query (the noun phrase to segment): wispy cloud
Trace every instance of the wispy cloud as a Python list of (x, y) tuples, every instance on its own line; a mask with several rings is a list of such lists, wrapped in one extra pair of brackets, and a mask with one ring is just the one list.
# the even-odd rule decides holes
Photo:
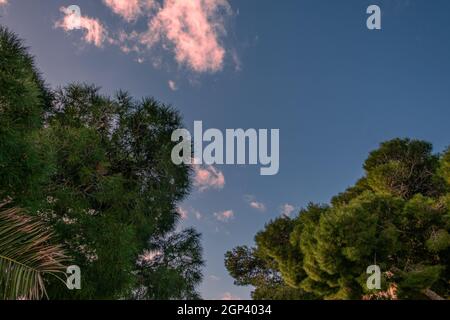
[(208, 275), (208, 280), (216, 282), (216, 281), (220, 281), (222, 279), (219, 277), (214, 275), (210, 275), (209, 277)]
[(176, 82), (172, 80), (169, 80), (168, 82), (169, 88), (173, 91), (177, 91), (178, 89)]
[(231, 57), (234, 64), (235, 71), (238, 72), (242, 71), (242, 62), (236, 50), (237, 49), (233, 49), (232, 51), (231, 49)]
[(138, 40), (140, 36), (139, 32), (135, 31), (127, 32), (124, 29), (117, 31), (114, 37), (109, 37), (108, 42), (112, 45), (116, 45), (123, 52), (127, 54), (134, 52), (140, 54), (143, 52), (141, 48), (138, 43)]
[[(125, 20), (128, 24), (125, 33), (124, 28), (116, 30), (110, 24), (108, 27), (97, 19), (82, 15), (78, 23), (77, 17), (66, 8), (60, 8), (65, 16), (55, 24), (67, 32), (78, 28), (77, 22), (85, 32), (83, 40), (100, 48), (105, 43), (118, 47), (124, 53), (136, 53), (140, 59), (147, 57), (153, 62), (161, 60), (161, 52), (166, 51), (172, 53), (177, 63), (197, 73), (214, 73), (223, 69), (225, 58), (228, 53), (237, 68), (240, 68), (239, 58), (234, 50), (227, 51), (223, 43), (226, 32), (226, 20), (233, 14), (228, 0), (163, 0), (162, 2), (154, 0), (103, 0), (104, 4), (113, 12)], [(142, 30), (138, 28), (143, 25), (134, 22), (141, 20), (147, 22)], [(0, 0), (0, 4), (8, 1)]]
[(251, 195), (247, 195), (243, 198), (246, 199), (244, 200), (248, 202), (249, 206), (256, 210), (263, 212), (265, 212), (267, 209), (265, 204), (261, 202), (256, 200), (255, 196)]
[(73, 30), (80, 29), (84, 30), (84, 35), (83, 39), (88, 43), (93, 44), (98, 47), (102, 47), (104, 42), (107, 38), (107, 31), (103, 24), (97, 19), (82, 15), (78, 17), (76, 14), (65, 7), (61, 7), (60, 9), (64, 16), (62, 19), (56, 22), (55, 27), (61, 28), (67, 32)]
[(255, 201), (251, 201), (253, 202), (250, 202), (250, 206), (255, 209), (263, 212), (266, 211), (266, 207), (263, 203)]
[(296, 209), (293, 205), (289, 204), (285, 204), (281, 206), (281, 214), (289, 217)]
[(219, 212), (214, 213), (214, 215), (218, 221), (224, 222), (228, 222), (233, 219), (234, 219), (234, 212), (231, 210), (225, 210), (227, 211)]
[(193, 210), (193, 213), (195, 217), (197, 220), (201, 220), (203, 216), (201, 212), (197, 210)]

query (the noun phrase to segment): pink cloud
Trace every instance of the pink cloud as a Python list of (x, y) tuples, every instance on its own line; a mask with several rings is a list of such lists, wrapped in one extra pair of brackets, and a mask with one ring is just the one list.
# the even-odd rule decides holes
[(281, 209), (282, 212), (280, 213), (285, 216), (289, 216), (295, 211), (295, 207), (292, 205), (288, 204), (284, 204)]
[(127, 54), (134, 52), (139, 54), (143, 52), (142, 51), (138, 43), (139, 34), (137, 31), (127, 32), (123, 30), (119, 30), (114, 36), (115, 37), (109, 37), (108, 40), (109, 44), (114, 45), (119, 47), (121, 51)]
[(232, 301), (241, 300), (241, 298), (230, 293), (231, 292), (227, 292), (223, 294), (221, 300), (230, 300)]
[[(148, 58), (155, 65), (161, 65), (159, 50), (167, 50), (173, 53), (178, 64), (183, 65), (195, 72), (201, 73), (208, 72), (213, 73), (222, 70), (227, 53), (221, 40), (226, 35), (225, 20), (233, 13), (228, 0), (124, 0), (102, 0), (105, 5), (127, 22), (131, 23), (141, 18), (147, 19), (147, 30), (141, 31), (135, 29), (128, 33), (123, 30), (108, 32), (106, 27), (97, 19), (86, 16), (77, 17), (66, 8), (61, 8), (64, 16), (55, 26), (68, 31), (79, 29), (84, 31), (84, 40), (101, 48), (104, 43), (118, 47), (123, 52), (127, 54), (134, 53), (142, 59), (144, 54), (150, 54), (148, 49), (155, 49)], [(228, 53), (235, 65), (236, 70), (240, 70), (240, 61), (235, 50)], [(0, 0), (5, 3), (9, 0)]]
[(228, 222), (228, 221), (233, 219), (234, 217), (234, 212), (231, 210), (227, 210), (222, 212), (214, 213), (214, 215), (216, 218), (218, 220), (222, 222)]
[[(194, 186), (198, 188), (200, 192), (206, 191), (208, 189), (222, 189), (225, 185), (225, 178), (223, 173), (212, 165), (207, 166), (203, 166), (196, 164), (193, 165), (195, 175), (194, 176)], [(195, 159), (194, 162), (195, 164)]]
[(110, 8), (114, 13), (120, 16), (127, 21), (130, 22), (134, 21), (144, 14), (145, 9), (149, 9), (153, 8), (155, 4), (155, 0), (103, 0), (104, 4)]
[(227, 0), (164, 0), (163, 6), (159, 10), (155, 17), (149, 21), (149, 30), (141, 37), (141, 42), (149, 47), (160, 41), (168, 42), (174, 50), (176, 62), (186, 65), (196, 72), (215, 72), (222, 69), (226, 52), (219, 40), (219, 36), (225, 34), (225, 30), (223, 18), (223, 13), (230, 14), (231, 9)]
[[(106, 43), (117, 47), (126, 54), (135, 53), (141, 57), (154, 47), (156, 52), (151, 52), (151, 61), (158, 64), (161, 49), (173, 52), (177, 63), (186, 66), (193, 71), (199, 73), (208, 72), (213, 73), (219, 71), (223, 68), (225, 57), (227, 53), (221, 40), (226, 34), (225, 24), (226, 18), (232, 14), (232, 10), (228, 0), (163, 0), (159, 1), (153, 0), (101, 0), (113, 12), (123, 18), (126, 22), (131, 23), (141, 18), (147, 19), (147, 30), (141, 31), (134, 29), (129, 33), (119, 29), (114, 32), (108, 32), (105, 26), (97, 19), (85, 16), (77, 17), (66, 8), (61, 8), (65, 17), (56, 23), (56, 27), (69, 31), (76, 29), (84, 29), (84, 40), (99, 47)], [(240, 62), (235, 50), (231, 50), (229, 54), (234, 62), (236, 69), (240, 69)], [(5, 2), (8, 0), (0, 0), (0, 3)]]
[(257, 201), (253, 195), (246, 195), (244, 198), (247, 203), (248, 201), (249, 206), (259, 211), (264, 212), (266, 211), (266, 207), (264, 203)]
[(185, 209), (181, 207), (178, 207), (177, 210), (177, 212), (181, 218), (181, 219), (185, 220), (188, 219), (188, 211)]
[(8, 0), (0, 0), (0, 6), (3, 5), (4, 5), (8, 4)]
[(251, 207), (257, 210), (262, 211), (266, 211), (266, 207), (263, 203), (256, 201), (251, 201), (250, 204)]
[(101, 47), (107, 37), (107, 33), (106, 29), (101, 22), (97, 19), (92, 18), (85, 16), (78, 16), (73, 12), (72, 12), (67, 8), (63, 7), (59, 10), (64, 13), (64, 17), (55, 24), (56, 27), (61, 28), (67, 32), (77, 29), (84, 29), (85, 32), (84, 39), (87, 43), (91, 43), (98, 47)]

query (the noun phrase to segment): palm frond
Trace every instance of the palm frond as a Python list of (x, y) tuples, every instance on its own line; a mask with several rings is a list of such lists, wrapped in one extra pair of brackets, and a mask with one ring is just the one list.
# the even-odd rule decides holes
[(27, 299), (42, 299), (46, 294), (44, 278), (47, 274), (53, 276), (61, 280), (65, 268), (62, 263), (67, 259), (61, 246), (51, 244), (53, 234), (51, 229), (35, 218), (23, 214), (20, 209), (14, 208), (6, 208), (1, 210), (4, 205), (0, 203), (0, 299), (7, 300), (18, 299), (22, 298)]

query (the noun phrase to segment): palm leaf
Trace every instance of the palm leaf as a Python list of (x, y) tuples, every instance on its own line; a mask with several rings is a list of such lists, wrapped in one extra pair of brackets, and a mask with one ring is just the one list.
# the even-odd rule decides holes
[[(9, 208), (0, 211), (0, 299), (6, 300), (23, 298), (26, 299), (42, 299), (46, 294), (44, 278), (47, 275), (51, 275), (63, 281), (61, 277), (65, 269), (62, 263), (67, 259), (61, 246), (50, 244), (53, 234), (50, 229), (41, 222), (35, 218), (22, 214), (21, 210), (16, 208)], [(0, 210), (5, 205), (0, 203)]]

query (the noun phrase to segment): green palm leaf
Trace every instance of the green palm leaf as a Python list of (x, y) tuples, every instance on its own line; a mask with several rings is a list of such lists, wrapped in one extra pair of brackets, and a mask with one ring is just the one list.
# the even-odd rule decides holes
[[(32, 217), (22, 214), (21, 210), (16, 208), (9, 208), (0, 211), (0, 299), (6, 300), (11, 299), (42, 299), (46, 294), (44, 278), (47, 275), (51, 275), (63, 281), (61, 277), (65, 269), (63, 262), (67, 259), (61, 246), (50, 244), (53, 235), (49, 227), (45, 226), (43, 223)], [(0, 203), (0, 209), (5, 205)]]

